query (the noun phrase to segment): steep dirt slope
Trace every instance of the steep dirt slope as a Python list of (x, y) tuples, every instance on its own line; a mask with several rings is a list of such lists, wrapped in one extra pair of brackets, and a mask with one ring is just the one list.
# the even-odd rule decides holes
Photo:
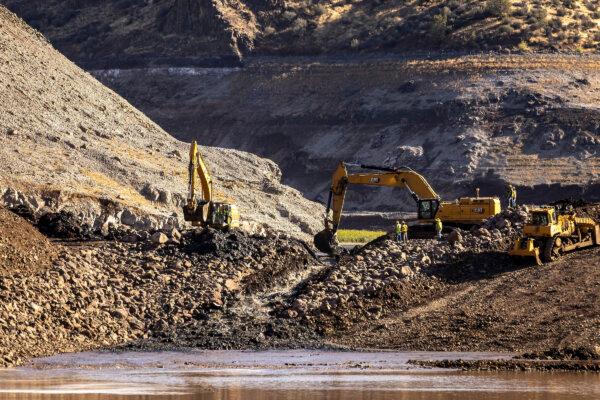
[[(188, 146), (170, 136), (127, 102), (70, 62), (50, 46), (43, 37), (28, 27), (13, 14), (0, 6), (0, 88), (3, 98), (3, 106), (0, 110), (0, 156), (2, 160), (0, 175), (0, 194), (7, 205), (13, 206), (24, 203), (35, 211), (46, 205), (56, 208), (69, 207), (84, 218), (93, 219), (104, 212), (111, 212), (125, 207), (168, 217), (183, 204), (185, 197)], [(238, 202), (246, 220), (265, 224), (297, 234), (311, 232), (318, 223), (318, 208), (301, 197), (298, 192), (280, 184), (280, 171), (274, 163), (249, 154), (231, 150), (203, 148), (203, 152), (215, 177), (219, 198), (231, 198)], [(94, 200), (83, 207), (79, 205), (85, 199)]]
[[(595, 56), (479, 56), (400, 60), (383, 57), (347, 59), (326, 58), (255, 60), (243, 69), (207, 69), (94, 71), (95, 75), (129, 99), (180, 138), (197, 137), (207, 144), (248, 150), (275, 160), (282, 166), (285, 182), (299, 188), (309, 197), (324, 200), (331, 173), (339, 160), (389, 166), (409, 166), (423, 173), (444, 198), (474, 193), (474, 187), (481, 186), (482, 193), (504, 195), (503, 181), (509, 181), (521, 186), (520, 199), (528, 201), (545, 201), (569, 195), (598, 197), (597, 186), (600, 115), (598, 111), (600, 80), (600, 60)], [(374, 210), (383, 205), (395, 210), (401, 206), (401, 193), (371, 189), (367, 191), (353, 191), (348, 204)], [(409, 198), (405, 196), (409, 208), (413, 206)]]
[(25, 220), (5, 209), (0, 207), (0, 276), (15, 273), (25, 275), (42, 270), (50, 266), (52, 262), (56, 257), (58, 252), (55, 246), (45, 237)]
[(405, 51), (441, 49), (468, 50), (478, 49), (559, 50), (594, 52), (598, 49), (600, 14), (597, 1), (569, 1), (461, 0), (397, 0), (383, 1), (375, 0), (171, 0), (154, 2), (78, 0), (74, 1), (18, 0), (1, 0), (8, 6), (45, 34), (69, 57), (84, 65), (99, 68), (163, 64), (174, 65), (234, 65), (246, 54), (319, 54), (337, 52)]

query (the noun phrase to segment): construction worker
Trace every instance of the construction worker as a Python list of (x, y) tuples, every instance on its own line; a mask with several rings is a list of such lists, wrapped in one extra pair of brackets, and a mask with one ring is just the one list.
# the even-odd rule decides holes
[(440, 218), (436, 218), (434, 222), (435, 226), (436, 235), (439, 241), (440, 240), (442, 239), (443, 224)]
[(396, 221), (395, 228), (395, 237), (397, 242), (400, 242), (401, 240), (402, 231), (402, 227), (400, 223), (400, 221)]
[(512, 184), (508, 184), (507, 187), (506, 191), (508, 202), (508, 206), (509, 208), (514, 207), (516, 207), (516, 189)]
[(401, 231), (402, 241), (406, 243), (408, 240), (408, 224), (404, 221), (402, 221), (401, 227)]
[(515, 208), (517, 207), (517, 191), (515, 186), (511, 186), (512, 188), (511, 194), (512, 202), (512, 207)]

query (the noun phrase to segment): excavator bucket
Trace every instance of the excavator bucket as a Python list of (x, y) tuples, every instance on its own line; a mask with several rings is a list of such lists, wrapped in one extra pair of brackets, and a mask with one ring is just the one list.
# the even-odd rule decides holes
[(328, 254), (335, 254), (339, 246), (335, 232), (329, 229), (325, 229), (314, 236), (314, 244), (317, 249), (322, 252)]

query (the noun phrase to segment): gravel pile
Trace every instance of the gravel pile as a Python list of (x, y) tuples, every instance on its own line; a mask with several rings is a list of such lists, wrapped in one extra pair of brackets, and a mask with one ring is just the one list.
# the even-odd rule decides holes
[[(151, 346), (164, 345), (200, 345), (214, 348), (249, 347), (268, 343), (274, 327), (256, 321), (253, 333), (245, 337), (236, 333), (243, 330), (242, 318), (236, 322), (231, 316), (231, 310), (247, 292), (268, 288), (281, 278), (305, 268), (314, 260), (303, 244), (297, 240), (274, 236), (250, 236), (240, 232), (224, 233), (209, 231), (202, 234), (184, 233), (178, 241), (171, 239), (164, 245), (149, 240), (137, 243), (110, 242), (84, 243), (63, 249), (57, 261), (47, 269), (31, 275), (15, 274), (0, 277), (0, 366), (13, 365), (33, 356), (121, 345)], [(277, 340), (290, 342), (294, 339), (278, 336)], [(232, 322), (222, 321), (228, 317)], [(237, 332), (233, 327), (238, 322)]]
[(27, 274), (48, 268), (57, 255), (57, 248), (51, 243), (38, 231), (26, 221), (18, 216), (7, 210), (0, 208), (0, 276), (14, 273)]
[(354, 254), (343, 256), (337, 264), (324, 271), (319, 277), (315, 277), (289, 299), (288, 308), (282, 311), (284, 315), (305, 321), (323, 332), (332, 331), (369, 318), (378, 318), (385, 314), (386, 309), (398, 310), (403, 303), (407, 306), (422, 296), (429, 295), (431, 291), (443, 291), (445, 282), (464, 279), (466, 275), (480, 275), (488, 272), (487, 268), (499, 269), (506, 260), (505, 252), (518, 234), (527, 216), (526, 207), (521, 207), (515, 210), (507, 210), (488, 220), (481, 226), (468, 231), (457, 229), (447, 234), (443, 240), (423, 239), (411, 240), (406, 243), (399, 243), (386, 236), (365, 246)]

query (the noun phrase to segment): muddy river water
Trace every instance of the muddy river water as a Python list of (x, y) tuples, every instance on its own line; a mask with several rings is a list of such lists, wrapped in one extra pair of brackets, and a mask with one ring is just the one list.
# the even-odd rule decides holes
[(495, 373), (454, 371), (416, 368), (407, 364), (408, 359), (481, 358), (505, 358), (502, 354), (478, 353), (331, 352), (303, 350), (254, 352), (222, 351), (92, 353), (70, 354), (38, 359), (23, 367), (0, 371), (0, 399), (165, 399), (233, 399), (238, 400), (313, 399), (385, 400), (491, 399), (515, 400), (528, 399), (558, 400), (569, 399), (600, 399), (600, 373), (525, 373), (507, 372)]

